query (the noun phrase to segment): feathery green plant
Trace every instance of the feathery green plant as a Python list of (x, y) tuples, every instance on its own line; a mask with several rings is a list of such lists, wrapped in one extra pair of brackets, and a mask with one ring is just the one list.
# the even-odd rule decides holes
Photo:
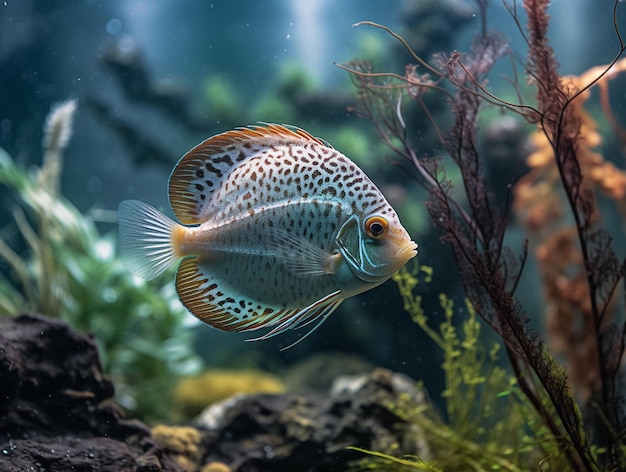
[(405, 268), (394, 276), (404, 303), (404, 307), (414, 321), (442, 351), (445, 386), (442, 394), (446, 410), (441, 414), (433, 406), (411, 407), (401, 396), (389, 408), (407, 424), (406, 438), (427, 443), (430, 457), (407, 457), (399, 458), (377, 452), (361, 450), (372, 455), (358, 463), (354, 470), (376, 470), (395, 471), (424, 470), (503, 471), (518, 472), (535, 470), (542, 460), (549, 457), (551, 470), (566, 470), (567, 463), (559, 449), (558, 442), (544, 425), (525, 395), (520, 391), (516, 378), (499, 365), (500, 344), (494, 342), (489, 348), (481, 337), (481, 324), (472, 305), (466, 299), (465, 310), (456, 308), (453, 300), (444, 294), (440, 294), (440, 304), (443, 311), (443, 320), (436, 329), (428, 324), (429, 319), (421, 304), (421, 296), (412, 290), (420, 283), (429, 283), (432, 277), (432, 268), (421, 266), (412, 273)]
[(172, 414), (171, 407), (164, 398), (176, 377), (199, 370), (200, 362), (191, 347), (191, 331), (183, 325), (185, 309), (178, 303), (171, 277), (148, 282), (138, 281), (125, 270), (116, 255), (115, 247), (116, 237), (112, 234), (101, 235), (92, 218), (83, 214), (59, 194), (63, 150), (69, 139), (74, 102), (66, 102), (51, 113), (46, 126), (45, 153), (42, 168), (30, 173), (16, 165), (8, 154), (0, 148), (0, 185), (6, 186), (14, 196), (13, 221), (18, 236), (12, 245), (0, 238), (0, 257), (9, 268), (9, 274), (0, 273), (0, 315), (15, 315), (25, 310), (63, 319), (76, 329), (94, 334), (99, 344), (104, 369), (113, 379), (116, 385), (118, 402), (144, 419), (166, 419)]

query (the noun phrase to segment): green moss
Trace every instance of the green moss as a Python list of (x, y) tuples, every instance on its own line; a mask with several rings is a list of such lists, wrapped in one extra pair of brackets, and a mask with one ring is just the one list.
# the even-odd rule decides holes
[(271, 123), (289, 123), (293, 121), (293, 117), (297, 115), (297, 113), (292, 102), (275, 95), (265, 94), (255, 103), (252, 115), (262, 117), (264, 121)]
[(559, 449), (558, 441), (548, 432), (525, 395), (519, 390), (516, 379), (499, 364), (500, 345), (496, 343), (487, 348), (481, 333), (481, 324), (473, 307), (467, 301), (462, 309), (456, 308), (453, 300), (444, 294), (440, 294), (440, 304), (443, 311), (443, 319), (436, 329), (429, 325), (429, 318), (423, 309), (421, 297), (413, 292), (415, 287), (432, 279), (432, 268), (421, 266), (411, 273), (405, 268), (394, 276), (407, 311), (415, 322), (443, 352), (442, 368), (445, 376), (445, 387), (442, 393), (445, 404), (445, 412), (441, 413), (431, 406), (410, 410), (401, 397), (389, 408), (411, 426), (406, 429), (407, 439), (426, 441), (431, 456), (427, 458), (396, 458), (370, 451), (372, 456), (361, 461), (354, 470), (383, 470), (387, 471), (422, 470), (457, 470), (478, 471), (501, 470), (515, 472), (537, 470), (537, 464), (544, 463), (544, 470), (566, 470), (567, 464)]
[(312, 77), (301, 63), (293, 61), (287, 61), (282, 63), (278, 74), (277, 83), (278, 85), (277, 90), (284, 96), (296, 96), (305, 93), (309, 93), (315, 89), (317, 84), (315, 82)]
[(355, 42), (357, 49), (353, 56), (360, 58), (366, 58), (373, 62), (381, 62), (388, 58), (389, 54), (389, 49), (387, 44), (383, 38), (382, 38), (374, 32), (363, 30), (357, 30), (357, 39)]
[(218, 75), (213, 75), (208, 77), (204, 82), (204, 93), (207, 104), (207, 108), (211, 113), (212, 116), (219, 117), (220, 121), (228, 122), (237, 122), (242, 114), (243, 105), (236, 94), (232, 87), (232, 81), (225, 77)]
[(361, 129), (356, 127), (344, 126), (335, 131), (332, 137), (333, 147), (340, 150), (344, 154), (350, 157), (361, 166), (366, 167), (380, 161), (380, 155), (372, 150), (379, 145), (379, 139), (371, 140), (369, 136)]

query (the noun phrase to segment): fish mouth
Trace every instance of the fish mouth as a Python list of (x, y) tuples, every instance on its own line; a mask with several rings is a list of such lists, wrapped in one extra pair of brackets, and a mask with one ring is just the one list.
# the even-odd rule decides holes
[(417, 255), (417, 250), (418, 244), (412, 241), (407, 244), (398, 250), (395, 255), (396, 258), (401, 258), (407, 260), (407, 261)]

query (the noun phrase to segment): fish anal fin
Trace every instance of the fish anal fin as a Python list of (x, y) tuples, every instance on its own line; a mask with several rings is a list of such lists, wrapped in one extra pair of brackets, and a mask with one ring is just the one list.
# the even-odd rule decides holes
[(266, 340), (270, 338), (283, 333), (290, 329), (296, 329), (304, 327), (316, 321), (315, 326), (296, 342), (286, 347), (288, 349), (307, 337), (321, 325), (338, 307), (344, 299), (341, 290), (336, 291), (328, 294), (320, 299), (301, 309), (294, 312), (291, 316), (287, 317), (279, 323), (271, 330), (265, 334), (259, 337), (246, 340), (250, 341)]
[(198, 257), (187, 257), (180, 263), (176, 276), (176, 288), (180, 299), (184, 306), (195, 316), (205, 323), (215, 328), (228, 332), (250, 331), (274, 324), (285, 317), (291, 316), (293, 310), (279, 309), (263, 306), (238, 294), (229, 293), (227, 288), (220, 286), (219, 281), (212, 279), (207, 268), (202, 265)]
[(342, 292), (338, 290), (327, 295), (301, 309), (277, 309), (266, 307), (256, 306), (254, 313), (236, 313), (237, 305), (243, 307), (242, 300), (226, 293), (224, 288), (220, 289), (219, 284), (210, 278), (197, 257), (187, 257), (180, 263), (176, 278), (176, 288), (183, 304), (192, 314), (207, 324), (220, 330), (233, 332), (248, 331), (274, 326), (269, 332), (250, 341), (265, 340), (291, 329), (301, 328), (317, 321), (314, 327), (289, 348), (309, 335), (330, 316), (343, 300)]
[(184, 258), (179, 267), (176, 276), (176, 287), (180, 300), (191, 313), (203, 321), (210, 324), (208, 320), (211, 320), (213, 315), (218, 314), (219, 321), (219, 310), (217, 306), (212, 303), (214, 297), (208, 284), (208, 278), (205, 278), (199, 268), (197, 257)]

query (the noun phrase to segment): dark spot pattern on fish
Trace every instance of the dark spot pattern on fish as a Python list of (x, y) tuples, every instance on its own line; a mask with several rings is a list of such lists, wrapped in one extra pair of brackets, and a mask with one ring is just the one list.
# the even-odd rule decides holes
[[(353, 162), (324, 142), (299, 129), (273, 125), (236, 129), (210, 138), (188, 152), (177, 164), (170, 177), (169, 194), (174, 214), (182, 224), (197, 226), (186, 238), (185, 256), (177, 272), (176, 287), (182, 302), (192, 313), (213, 326), (230, 331), (248, 330), (287, 322), (308, 306), (312, 306), (310, 316), (314, 317), (328, 307), (332, 311), (343, 298), (364, 290), (364, 282), (346, 267), (347, 259), (339, 253), (338, 238), (348, 231), (362, 231), (367, 212), (375, 210), (398, 226), (396, 214), (375, 186)], [(333, 276), (338, 264), (342, 264), (341, 281)], [(351, 236), (344, 241), (349, 246), (362, 238)], [(368, 248), (350, 248), (357, 257)]]
[(214, 165), (210, 162), (205, 162), (205, 167), (207, 171), (214, 174), (219, 178), (221, 178), (223, 174), (222, 175), (222, 171), (218, 168), (214, 167)]
[(233, 162), (231, 156), (228, 154), (224, 154), (220, 156), (213, 159), (213, 162), (218, 164), (220, 163), (224, 163), (228, 165), (228, 166), (232, 166)]

